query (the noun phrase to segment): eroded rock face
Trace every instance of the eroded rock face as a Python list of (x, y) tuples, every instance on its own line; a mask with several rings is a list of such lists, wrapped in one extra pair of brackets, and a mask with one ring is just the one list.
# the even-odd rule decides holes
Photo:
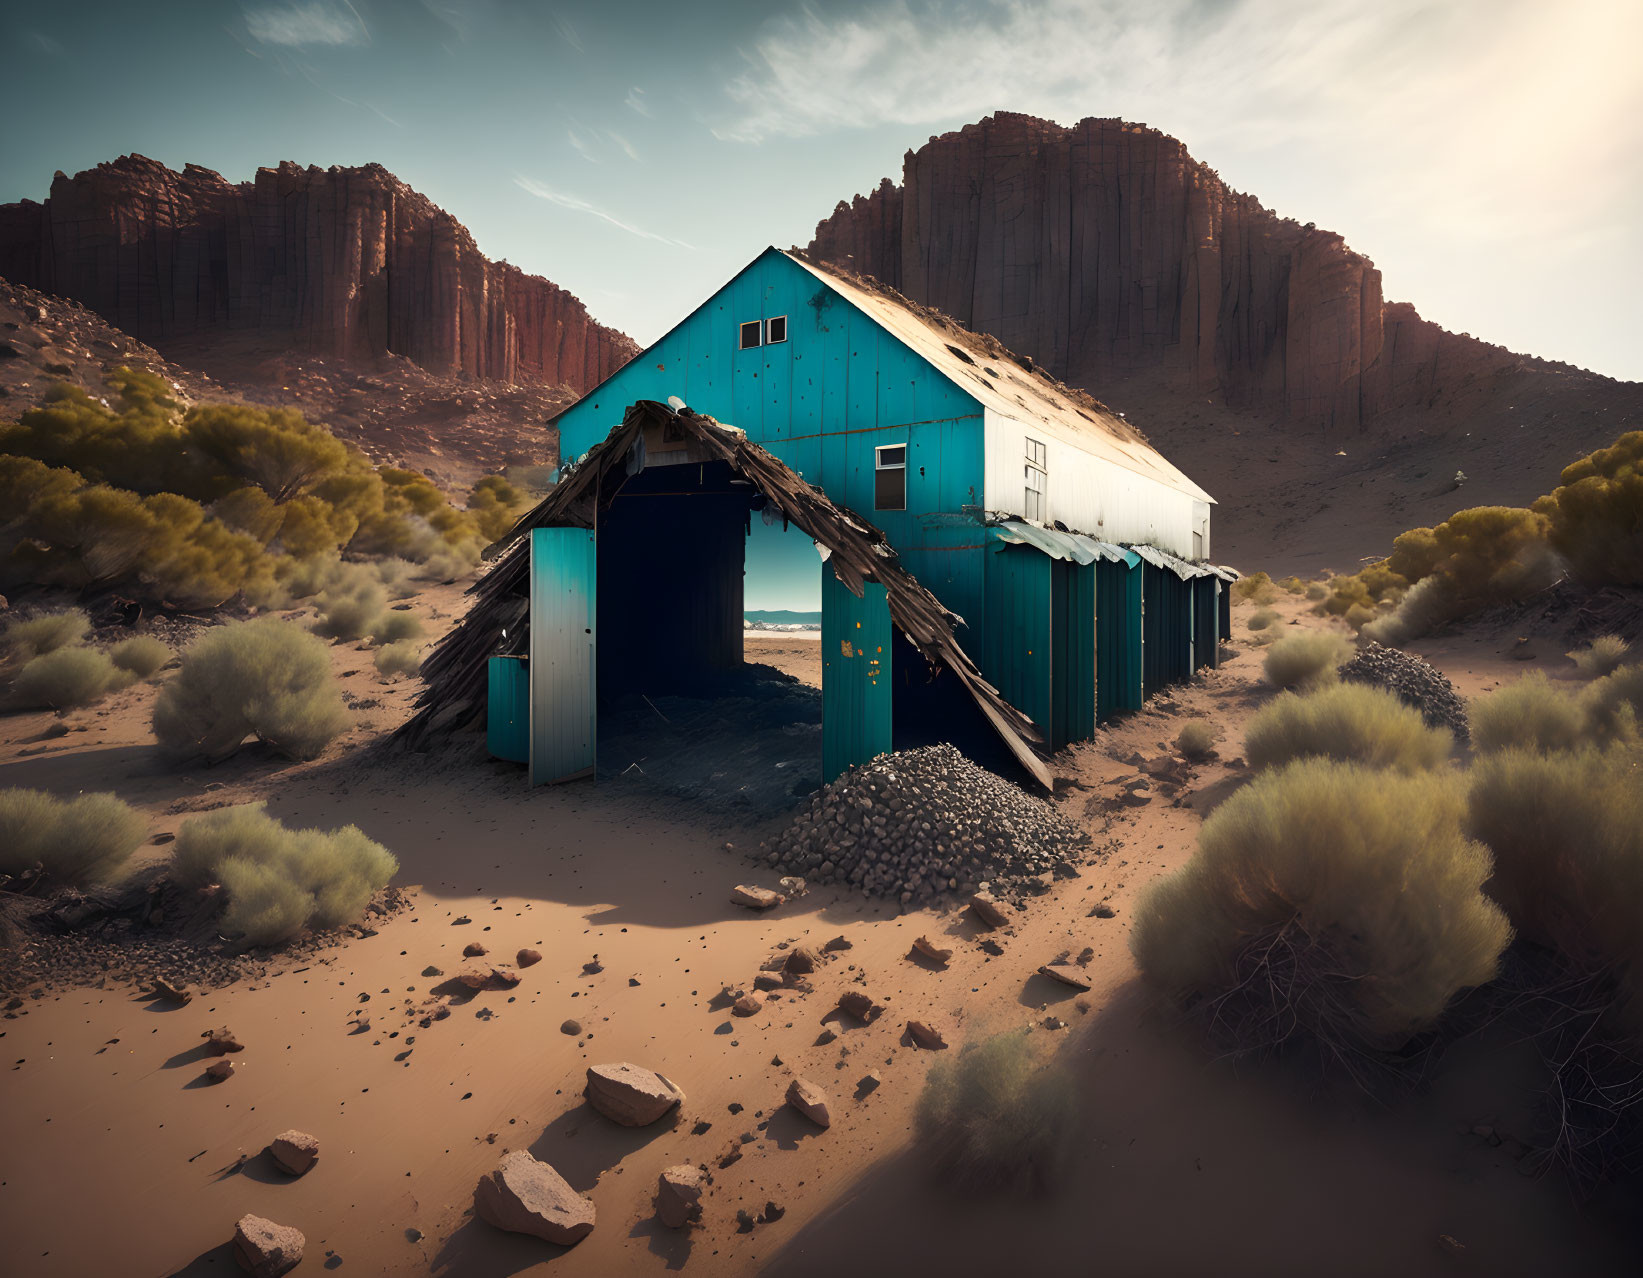
[(658, 1221), (668, 1228), (679, 1229), (700, 1219), (702, 1210), (700, 1201), (706, 1182), (706, 1176), (702, 1168), (687, 1163), (668, 1167), (660, 1174), (656, 1199)]
[(234, 331), (288, 336), (292, 347), (319, 355), (365, 360), (396, 353), (431, 371), (511, 382), (563, 383), (584, 392), (631, 358), (637, 347), (624, 335), (594, 322), (578, 299), (547, 280), (485, 258), (464, 226), (378, 165), (323, 169), (288, 163), (257, 170), (253, 181), (233, 185), (211, 170), (190, 164), (180, 172), (133, 154), (74, 176), (57, 175), (44, 204), (27, 201), (0, 207), (0, 277), (81, 302), (127, 333), (161, 349), (177, 338), (217, 338)]
[(601, 1114), (624, 1126), (646, 1126), (661, 1119), (684, 1099), (682, 1091), (659, 1073), (627, 1062), (588, 1067), (585, 1095), (590, 1105)]
[(237, 1221), (233, 1246), (236, 1262), (256, 1278), (278, 1278), (294, 1269), (302, 1260), (305, 1243), (305, 1236), (294, 1227), (281, 1225), (252, 1214), (246, 1214)]
[(575, 1191), (552, 1167), (521, 1150), (505, 1155), (496, 1169), (479, 1180), (475, 1194), (475, 1211), (480, 1218), (498, 1229), (534, 1236), (557, 1245), (571, 1247), (585, 1238), (596, 1225), (595, 1205)]
[(1250, 196), (1232, 190), (1173, 137), (1120, 119), (1087, 119), (1072, 127), (1002, 111), (905, 154), (902, 185), (886, 180), (870, 194), (842, 204), (818, 228), (810, 250), (827, 261), (875, 278), (1032, 358), (1057, 377), (1096, 392), (1120, 378), (1148, 373), (1181, 392), (1222, 394), (1232, 407), (1260, 407), (1308, 424), (1354, 430), (1396, 410), (1424, 406), (1444, 385), (1457, 391), (1468, 377), (1508, 367), (1518, 356), (1422, 320), (1410, 306), (1384, 302), (1379, 270), (1336, 234), (1281, 218)]

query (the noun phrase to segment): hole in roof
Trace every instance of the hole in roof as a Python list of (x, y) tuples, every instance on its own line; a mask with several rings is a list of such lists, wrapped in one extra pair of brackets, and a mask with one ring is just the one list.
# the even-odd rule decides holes
[(947, 349), (955, 356), (965, 363), (974, 365), (976, 361), (965, 351), (959, 347), (951, 344), (947, 344)]
[(984, 367), (983, 370), (988, 376), (996, 378), (1001, 375), (996, 370), (990, 367)]

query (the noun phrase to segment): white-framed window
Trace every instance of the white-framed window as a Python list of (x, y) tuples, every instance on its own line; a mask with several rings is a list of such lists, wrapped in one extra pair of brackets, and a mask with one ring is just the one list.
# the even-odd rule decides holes
[(906, 510), (906, 444), (879, 446), (875, 448), (875, 477), (874, 510)]
[(761, 321), (755, 320), (739, 324), (739, 349), (744, 350), (759, 347), (762, 343), (763, 326)]
[(1047, 519), (1047, 449), (1045, 443), (1026, 437), (1025, 444), (1024, 489), (1024, 517), (1030, 521), (1043, 522)]
[(779, 344), (787, 341), (787, 315), (769, 318), (765, 323), (765, 338), (766, 344)]

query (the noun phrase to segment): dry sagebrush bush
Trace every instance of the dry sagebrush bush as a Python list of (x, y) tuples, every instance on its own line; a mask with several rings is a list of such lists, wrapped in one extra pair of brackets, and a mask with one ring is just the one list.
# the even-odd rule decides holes
[(1635, 1029), (1643, 1026), (1643, 926), (1643, 758), (1636, 749), (1587, 748), (1548, 755), (1518, 748), (1481, 759), (1472, 769), (1468, 813), (1468, 831), (1493, 851), (1494, 875), (1487, 887), (1523, 935), (1566, 956), (1580, 971), (1617, 973), (1622, 979), (1622, 996)]
[(1262, 571), (1237, 579), (1231, 586), (1234, 601), (1261, 604), (1268, 604), (1277, 600), (1279, 593), (1268, 573)]
[(1630, 650), (1630, 645), (1618, 635), (1604, 635), (1595, 639), (1586, 647), (1568, 653), (1582, 676), (1589, 679), (1599, 678), (1612, 673), (1624, 664)]
[(1322, 582), (1312, 582), (1305, 587), (1305, 596), (1308, 601), (1318, 602), (1325, 600), (1329, 594), (1328, 588)]
[(1252, 718), (1246, 734), (1246, 755), (1251, 766), (1258, 769), (1277, 767), (1300, 758), (1317, 757), (1409, 773), (1438, 768), (1451, 754), (1454, 739), (1448, 730), (1429, 727), (1418, 712), (1387, 691), (1359, 684), (1339, 683), (1305, 695), (1285, 692)]
[(130, 676), (115, 665), (108, 655), (96, 649), (76, 644), (59, 648), (29, 660), (18, 673), (13, 685), (14, 698), (20, 706), (65, 709), (89, 705), (130, 682)]
[(44, 791), (14, 788), (0, 791), (0, 873), (16, 875), (41, 865), (49, 878), (62, 883), (81, 884), (112, 878), (147, 837), (147, 823), (140, 813), (110, 793), (94, 793), (63, 801)]
[(321, 615), (314, 627), (315, 632), (330, 638), (353, 640), (364, 638), (383, 615), (387, 600), (386, 590), (373, 573), (366, 571), (351, 576), (329, 587), (320, 594), (317, 605)]
[(1643, 663), (1623, 667), (1589, 685), (1581, 698), (1593, 739), (1606, 742), (1628, 740), (1643, 727)]
[(23, 661), (83, 642), (90, 629), (90, 619), (83, 609), (73, 608), (59, 611), (42, 613), (26, 619), (14, 620), (8, 625), (0, 641), (11, 658)]
[(311, 759), (348, 726), (348, 716), (335, 683), (325, 645), (295, 625), (271, 617), (212, 628), (185, 652), (179, 672), (162, 688), (154, 709), (153, 728), (161, 744), (174, 754), (219, 760), (232, 754), (252, 735), (286, 758)]
[(413, 676), (420, 672), (422, 657), (420, 646), (411, 640), (400, 640), (386, 644), (375, 653), (374, 662), (376, 670), (385, 677), (402, 676)]
[(384, 645), (419, 638), (424, 634), (423, 625), (413, 612), (406, 611), (389, 611), (382, 614), (372, 626), (370, 637), (373, 644)]
[(1186, 758), (1195, 760), (1207, 757), (1221, 735), (1220, 729), (1207, 719), (1195, 718), (1184, 723), (1174, 741), (1175, 749)]
[(139, 679), (149, 679), (169, 662), (173, 655), (172, 650), (163, 642), (151, 636), (133, 636), (114, 645), (109, 651), (109, 657), (116, 667)]
[(386, 886), (399, 866), (392, 854), (351, 824), (333, 832), (288, 828), (267, 814), (262, 803), (204, 813), (185, 822), (177, 836), (174, 866), (178, 879), (192, 887), (220, 883), (229, 901), (222, 927), (253, 945), (271, 945), (293, 938), (305, 928), (329, 928), (359, 919), (374, 894)]
[(1044, 1062), (1024, 1029), (966, 1045), (954, 1058), (938, 1061), (929, 1072), (915, 1114), (916, 1132), (928, 1151), (932, 1169), (951, 1184), (966, 1191), (1042, 1192), (1051, 1186), (1067, 1152), (1078, 1101), (1071, 1080), (1055, 1066)]
[(1459, 992), (1490, 980), (1512, 933), (1505, 916), (1480, 890), (1491, 871), (1488, 851), (1462, 832), (1463, 798), (1451, 776), (1431, 773), (1407, 776), (1321, 760), (1306, 760), (1258, 777), (1205, 820), (1195, 854), (1182, 868), (1148, 888), (1137, 908), (1131, 946), (1145, 981), (1178, 1002), (1202, 1007), (1217, 1034), (1246, 1049), (1270, 1049), (1305, 1034), (1338, 1055), (1398, 1047), (1434, 1024)]
[(1629, 683), (1625, 669), (1593, 683), (1577, 696), (1557, 688), (1540, 672), (1531, 672), (1493, 692), (1474, 699), (1468, 704), (1474, 746), (1485, 754), (1518, 747), (1543, 753), (1578, 750), (1589, 744), (1630, 739), (1636, 731), (1636, 717), (1628, 699), (1622, 693)]
[(1248, 618), (1246, 624), (1251, 631), (1258, 631), (1266, 629), (1280, 619), (1280, 614), (1274, 610), (1262, 607)]
[(1263, 663), (1263, 672), (1268, 681), (1280, 689), (1311, 688), (1334, 680), (1339, 666), (1351, 656), (1353, 646), (1342, 635), (1313, 631), (1287, 636), (1274, 642), (1268, 650)]
[(1596, 451), (1562, 471), (1559, 487), (1535, 503), (1535, 510), (1550, 520), (1550, 541), (1568, 561), (1577, 577), (1590, 584), (1643, 585), (1643, 431), (1634, 430), (1621, 435), (1612, 446)]

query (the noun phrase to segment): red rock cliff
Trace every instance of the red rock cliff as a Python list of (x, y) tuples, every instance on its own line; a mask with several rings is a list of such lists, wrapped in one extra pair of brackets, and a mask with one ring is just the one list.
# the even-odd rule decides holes
[(1522, 357), (1423, 321), (1410, 306), (1383, 303), (1379, 271), (1337, 235), (1280, 218), (1251, 197), (1231, 190), (1172, 137), (1125, 121), (1088, 119), (1070, 129), (1028, 116), (1000, 113), (906, 154), (901, 187), (886, 179), (872, 194), (841, 204), (817, 229), (812, 252), (871, 275), (1034, 358), (1064, 380), (1110, 395), (1114, 379), (1138, 377), (1173, 390), (1219, 394), (1233, 407), (1260, 408), (1309, 424), (1358, 430), (1389, 413), (1464, 396), (1463, 384), (1521, 363)]
[(191, 164), (180, 173), (135, 154), (70, 178), (58, 172), (45, 204), (28, 201), (0, 207), (0, 277), (78, 301), (124, 331), (163, 350), (174, 339), (206, 338), (235, 331), (282, 339), (310, 353), (356, 359), (397, 353), (432, 371), (505, 381), (565, 384), (584, 392), (632, 357), (637, 348), (627, 336), (594, 322), (578, 299), (552, 283), (482, 256), (465, 227), (379, 166), (322, 169), (286, 163), (257, 171), (254, 181), (233, 185), (214, 172)]

